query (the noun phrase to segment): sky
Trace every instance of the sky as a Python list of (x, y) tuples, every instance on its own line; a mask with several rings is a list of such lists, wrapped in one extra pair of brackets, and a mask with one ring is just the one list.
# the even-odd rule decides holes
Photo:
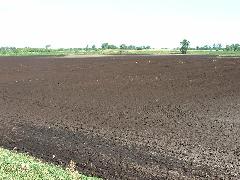
[(216, 43), (221, 43), (224, 45), (234, 43), (240, 43), (240, 1), (238, 0), (20, 0), (0, 0), (0, 46), (25, 47), (44, 47), (48, 44), (51, 44), (52, 48), (86, 47), (94, 44), (99, 47), (102, 43), (106, 42), (117, 45), (123, 44), (144, 45), (149, 45), (154, 48), (174, 48), (179, 46), (179, 42), (185, 38), (190, 41), (192, 47)]

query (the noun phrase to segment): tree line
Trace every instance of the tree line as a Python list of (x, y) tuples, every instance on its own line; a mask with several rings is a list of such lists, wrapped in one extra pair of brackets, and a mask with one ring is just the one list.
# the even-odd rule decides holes
[(11, 52), (15, 53), (24, 52), (43, 52), (60, 51), (80, 51), (97, 50), (103, 50), (112, 49), (129, 50), (144, 50), (151, 49), (151, 47), (149, 46), (139, 46), (122, 44), (119, 46), (113, 45), (115, 44), (106, 43), (102, 43), (101, 47), (99, 48), (98, 49), (96, 45), (89, 46), (88, 44), (85, 48), (65, 48), (51, 49), (51, 45), (46, 45), (45, 48), (35, 48), (27, 47), (23, 48), (9, 47), (0, 47), (0, 51), (1, 53), (6, 52)]
[[(139, 46), (122, 44), (119, 46), (113, 45), (115, 44), (106, 43), (102, 43), (102, 45), (98, 48), (94, 45), (90, 46), (88, 45), (84, 48), (63, 48), (53, 49), (52, 50), (51, 45), (47, 45), (43, 48), (35, 48), (27, 47), (23, 48), (9, 47), (0, 47), (0, 53), (2, 54), (6, 54), (9, 52), (18, 54), (31, 53), (40, 53), (61, 52), (77, 52), (75, 53), (82, 51), (92, 51), (117, 49), (122, 50), (147, 50), (152, 48), (149, 46)], [(190, 42), (186, 39), (184, 39), (184, 40), (180, 42), (180, 47), (176, 48), (176, 50), (179, 50), (182, 54), (186, 54), (188, 50), (208, 50), (213, 51), (211, 50), (218, 51), (240, 51), (240, 44), (236, 43), (234, 44), (226, 45), (224, 48), (222, 44), (219, 44), (221, 43), (210, 45), (200, 46), (194, 47), (196, 48), (190, 47)]]
[(184, 39), (184, 40), (180, 42), (180, 48), (176, 48), (179, 49), (182, 54), (186, 54), (188, 50), (206, 50), (223, 51), (240, 51), (240, 44), (236, 43), (236, 44), (227, 45), (224, 47), (219, 43), (220, 44), (215, 44), (215, 42), (212, 46), (208, 45), (202, 46), (203, 47), (198, 46), (195, 48), (191, 48), (190, 45), (190, 41), (189, 41), (186, 39)]
[(240, 44), (236, 43), (238, 44), (225, 45), (227, 46), (223, 47), (222, 44), (214, 44), (211, 46), (207, 45), (200, 47), (198, 46), (194, 49), (199, 50), (213, 50), (220, 51), (218, 50), (233, 51), (240, 51)]
[(151, 49), (151, 47), (149, 46), (139, 46), (131, 45), (121, 44), (119, 47), (115, 45), (107, 43), (103, 43), (101, 46), (101, 49), (115, 49), (130, 50), (138, 50)]

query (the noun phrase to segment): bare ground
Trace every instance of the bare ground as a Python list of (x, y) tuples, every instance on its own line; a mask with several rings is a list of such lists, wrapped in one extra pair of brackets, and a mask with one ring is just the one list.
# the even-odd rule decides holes
[(13, 57), (0, 57), (0, 146), (29, 153), (50, 162), (65, 165), (71, 160), (76, 161), (78, 170), (87, 174), (98, 176), (109, 179), (240, 179), (240, 58), (222, 58), (203, 56), (111, 56), (107, 57), (69, 58)]

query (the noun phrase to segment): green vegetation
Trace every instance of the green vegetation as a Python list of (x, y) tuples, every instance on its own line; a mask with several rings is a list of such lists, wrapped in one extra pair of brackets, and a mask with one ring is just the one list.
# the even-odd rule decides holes
[(184, 54), (205, 55), (233, 56), (240, 56), (240, 44), (236, 44), (228, 45), (224, 48), (221, 44), (213, 44), (212, 46), (206, 45), (202, 47), (197, 46), (196, 48), (189, 47), (190, 43), (186, 38), (180, 43), (181, 47), (173, 49), (153, 49), (149, 46), (138, 46), (122, 44), (118, 47), (118, 46), (107, 43), (103, 43), (99, 49), (96, 45), (88, 46), (88, 45), (84, 48), (63, 48), (55, 49), (51, 48), (51, 45), (46, 45), (45, 48), (33, 48), (27, 47), (23, 48), (7, 47), (0, 47), (0, 56), (67, 56), (90, 55), (146, 55), (156, 55), (163, 54), (161, 55), (172, 54), (180, 54), (180, 53)]
[(103, 43), (101, 47), (103, 49), (114, 49), (129, 50), (142, 50), (151, 49), (151, 47), (149, 46), (139, 46), (129, 45), (129, 46), (125, 44), (122, 44), (118, 47), (114, 45), (112, 45), (108, 43)]
[(225, 49), (222, 45), (223, 44), (215, 44), (215, 42), (212, 46), (206, 45), (202, 47), (197, 46), (196, 49), (197, 50), (209, 50), (222, 51), (220, 50), (225, 51), (231, 51), (235, 52), (240, 51), (240, 44), (236, 44), (226, 45)]
[(180, 41), (181, 49), (180, 47), (180, 51), (182, 54), (186, 54), (188, 49), (189, 49), (190, 43), (188, 40), (184, 39), (181, 43)]
[(63, 180), (96, 180), (99, 178), (87, 177), (85, 176), (80, 174), (76, 171), (75, 170), (75, 164), (74, 162), (70, 162), (68, 168), (64, 169), (62, 167), (56, 166), (52, 164), (43, 163), (39, 160), (29, 156), (29, 155), (14, 152), (0, 148), (0, 179), (13, 180), (56, 180), (54, 179)]
[(218, 50), (220, 51), (212, 50), (188, 50), (188, 53), (186, 54), (193, 55), (210, 55), (221, 56), (225, 57), (223, 56), (232, 56), (239, 57), (240, 55), (240, 51), (232, 51)]

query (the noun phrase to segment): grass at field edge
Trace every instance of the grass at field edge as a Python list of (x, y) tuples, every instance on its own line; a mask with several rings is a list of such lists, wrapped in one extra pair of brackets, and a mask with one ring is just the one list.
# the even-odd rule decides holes
[(78, 173), (75, 169), (75, 164), (73, 161), (69, 163), (69, 166), (65, 169), (59, 166), (57, 166), (53, 164), (48, 163), (44, 163), (40, 160), (25, 154), (7, 150), (0, 147), (0, 179), (2, 180), (6, 179), (7, 180), (56, 180), (54, 179), (61, 180), (100, 180), (100, 178), (92, 177), (88, 177)]

